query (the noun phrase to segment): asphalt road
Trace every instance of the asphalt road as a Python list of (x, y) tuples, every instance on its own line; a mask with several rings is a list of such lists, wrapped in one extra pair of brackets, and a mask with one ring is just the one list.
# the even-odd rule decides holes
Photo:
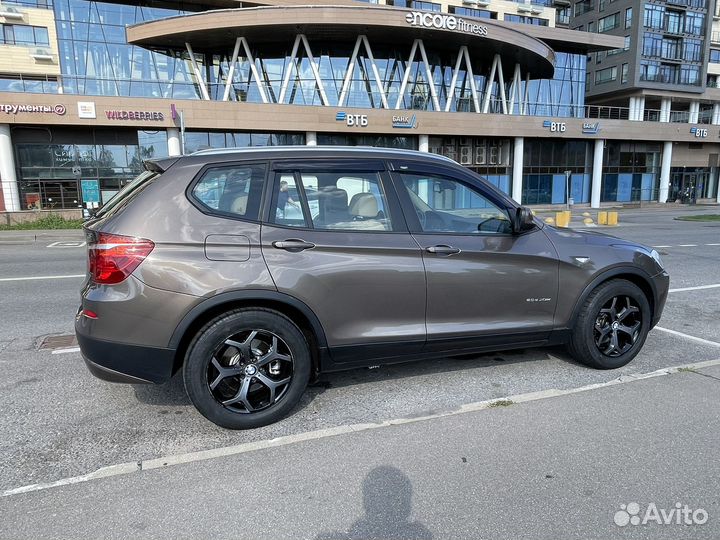
[[(712, 408), (718, 382), (701, 375), (680, 373), (667, 377), (658, 390), (640, 391), (646, 381), (613, 387), (609, 398), (605, 388), (583, 394), (438, 419), (364, 433), (360, 442), (347, 435), (287, 447), (281, 452), (267, 450), (9, 497), (0, 498), (0, 538), (47, 537), (198, 536), (202, 530), (219, 537), (283, 537), (296, 528), (298, 538), (347, 531), (363, 512), (358, 491), (364, 477), (383, 464), (399, 469), (422, 495), (413, 513), (435, 537), (470, 537), (468, 515), (485, 516), (488, 528), (475, 524), (478, 535), (493, 537), (541, 536), (547, 531), (565, 530), (563, 537), (609, 536), (593, 527), (630, 496), (671, 506), (680, 495), (711, 512), (710, 526), (683, 528), (685, 536), (703, 538), (720, 516), (717, 506), (718, 480), (715, 455), (702, 452), (718, 445), (717, 410)], [(230, 432), (209, 424), (191, 406), (178, 379), (160, 387), (112, 385), (92, 378), (77, 353), (54, 354), (36, 349), (45, 334), (71, 334), (81, 278), (7, 281), (27, 277), (81, 275), (85, 270), (84, 247), (48, 248), (61, 238), (29, 240), (0, 239), (0, 365), (5, 375), (0, 383), (0, 491), (82, 475), (102, 467), (237, 445), (335, 428), (457, 410), (469, 403), (552, 389), (570, 389), (673, 366), (720, 359), (720, 288), (672, 292), (659, 327), (651, 333), (643, 351), (629, 366), (612, 372), (595, 371), (574, 363), (560, 350), (527, 350), (356, 371), (326, 376), (308, 391), (294, 415), (276, 424), (254, 431)], [(674, 221), (676, 214), (717, 212), (717, 208), (625, 212), (613, 234), (659, 247), (675, 289), (720, 284), (720, 235), (720, 224)], [(572, 497), (565, 484), (532, 477), (527, 465), (534, 454), (548, 469), (573, 472), (565, 480), (582, 477), (583, 464), (597, 456), (609, 476), (595, 475), (581, 481), (605, 483), (603, 504), (594, 504), (590, 495)], [(483, 468), (470, 475), (454, 469), (458, 456), (449, 449), (463, 441)], [(170, 499), (181, 501), (167, 516), (185, 516), (175, 535), (160, 526), (157, 509), (171, 507)], [(223, 499), (217, 513), (227, 516), (232, 501), (238, 515), (210, 527), (208, 504)], [(672, 490), (684, 468), (707, 473), (683, 489)], [(555, 515), (587, 515), (568, 528), (551, 528)], [(686, 454), (666, 466), (634, 455)], [(641, 423), (664, 426), (665, 439), (637, 427)], [(525, 411), (526, 420), (538, 414), (538, 429), (509, 411)], [(239, 523), (245, 511), (255, 521), (246, 531)], [(51, 523), (42, 522), (38, 508), (56, 514)], [(231, 478), (242, 484), (222, 498)], [(533, 437), (542, 426), (555, 436)], [(539, 409), (560, 402), (545, 418)], [(631, 463), (637, 470), (636, 476), (622, 477)], [(614, 470), (612, 458), (631, 460)], [(203, 517), (187, 518), (194, 505)], [(663, 491), (653, 485), (665, 477)], [(93, 520), (110, 525), (96, 529)], [(672, 381), (689, 381), (676, 389)], [(274, 499), (284, 484), (288, 491)], [(452, 475), (442, 475), (452, 464)]]

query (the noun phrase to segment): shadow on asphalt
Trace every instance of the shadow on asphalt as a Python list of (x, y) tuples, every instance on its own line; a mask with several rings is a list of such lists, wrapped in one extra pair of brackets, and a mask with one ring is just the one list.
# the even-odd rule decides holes
[[(335, 373), (321, 374), (317, 381), (311, 383), (297, 407), (296, 412), (306, 407), (317, 397), (329, 389), (346, 387), (375, 382), (399, 380), (412, 377), (443, 374), (470, 369), (478, 369), (503, 364), (511, 364), (546, 361), (550, 355), (572, 365), (582, 366), (572, 359), (562, 346), (538, 349), (524, 349), (457, 356), (432, 360), (414, 361), (385, 365), (375, 369), (361, 368)], [(188, 406), (192, 405), (185, 391), (182, 375), (179, 371), (169, 382), (161, 385), (132, 385), (138, 402), (150, 405), (161, 406)]]

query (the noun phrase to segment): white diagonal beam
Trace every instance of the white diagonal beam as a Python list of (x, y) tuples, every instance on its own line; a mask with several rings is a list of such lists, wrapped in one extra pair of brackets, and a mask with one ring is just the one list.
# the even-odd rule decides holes
[(328, 107), (328, 100), (324, 89), (324, 85), (320, 75), (318, 67), (315, 62), (312, 52), (310, 48), (308, 40), (304, 34), (299, 34), (305, 48), (307, 56), (310, 62), (311, 69), (314, 75), (321, 99), (323, 105)]
[(362, 40), (366, 49), (366, 52), (370, 61), (373, 73), (378, 89), (380, 93), (381, 100), (384, 110), (389, 108), (387, 99), (384, 87), (381, 79), (379, 73), (368, 39), (365, 35), (361, 35)]
[(300, 35), (297, 35), (292, 49), (287, 68), (280, 91), (280, 94), (278, 100), (278, 104), (284, 104), (284, 101), (292, 70), (295, 66), (295, 62), (300, 42)]
[(466, 65), (466, 70), (468, 75), (470, 79), (471, 92), (473, 97), (473, 101), (476, 113), (480, 112), (479, 98), (473, 72), (469, 54), (468, 47), (463, 45), (464, 54)]
[(513, 78), (510, 89), (510, 97), (509, 108), (510, 114), (514, 114), (514, 110), (516, 99), (516, 93), (517, 97), (518, 109), (520, 109), (520, 102), (521, 98), (520, 93), (520, 85), (522, 81), (520, 69), (520, 65), (516, 62)]
[(399, 109), (402, 102), (407, 85), (410, 73), (412, 69), (412, 63), (414, 59), (417, 49), (419, 39), (415, 39), (413, 43), (409, 57), (408, 63), (404, 74), (395, 108), (395, 109)]
[(232, 56), (228, 73), (224, 92), (223, 97), (223, 101), (228, 101), (234, 75), (235, 67), (237, 60), (241, 43), (242, 38), (237, 38), (235, 44)]
[(491, 68), (489, 77), (486, 79), (485, 88), (485, 93), (483, 101), (482, 112), (487, 114), (489, 109), (489, 104), (492, 92), (492, 85), (494, 84), (495, 74), (497, 69), (497, 65), (499, 56), (495, 54)]
[(530, 73), (526, 72), (526, 77), (524, 93), (523, 101), (522, 102), (521, 115), (525, 115), (528, 114), (529, 104), (528, 105), (529, 95)]
[(348, 65), (341, 90), (340, 96), (338, 102), (338, 107), (343, 107), (345, 102), (346, 97), (356, 65), (356, 60), (362, 40), (362, 36), (358, 36), (351, 56)]
[(186, 48), (189, 54), (191, 62), (192, 67), (199, 87), (201, 92), (201, 97), (205, 100), (210, 100), (210, 99), (207, 87), (198, 65), (192, 48), (190, 44), (186, 42)]
[(503, 71), (502, 60), (499, 54), (495, 54), (498, 59), (498, 71), (497, 69), (499, 87), (500, 91), (501, 102), (503, 114), (508, 114), (507, 103), (507, 99), (506, 95), (504, 78)]
[(434, 111), (439, 111), (441, 110), (435, 86), (430, 67), (426, 53), (424, 45), (421, 39), (418, 39), (419, 44), (419, 48), (422, 60), (424, 64), (427, 82), (429, 86), (430, 91), (433, 103)]
[(456, 85), (461, 63), (463, 59), (463, 47), (461, 47), (458, 54), (450, 85), (450, 89), (446, 99), (446, 104), (444, 112), (449, 112), (455, 92)]
[(246, 57), (250, 65), (251, 74), (254, 77), (263, 103), (269, 103), (269, 102), (264, 86), (263, 81), (260, 77), (260, 75), (255, 64), (255, 60), (250, 50), (249, 44), (246, 39), (242, 37), (242, 42), (244, 49)]

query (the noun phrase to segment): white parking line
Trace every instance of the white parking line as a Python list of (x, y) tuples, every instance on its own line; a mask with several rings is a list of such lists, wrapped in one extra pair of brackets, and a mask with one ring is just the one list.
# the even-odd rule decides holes
[(707, 285), (690, 287), (671, 289), (669, 291), (670, 293), (690, 291), (701, 290), (709, 289), (720, 288), (720, 284), (713, 284)]
[(78, 274), (74, 275), (67, 275), (45, 276), (19, 277), (11, 278), (0, 278), (0, 282), (26, 281), (35, 280), (44, 280), (61, 279), (80, 278), (84, 278), (86, 274)]
[(656, 245), (651, 247), (658, 248), (670, 248), (673, 246), (669, 245)]
[(669, 367), (642, 374), (628, 374), (604, 383), (593, 384), (565, 390), (549, 389), (544, 391), (532, 392), (466, 404), (456, 409), (410, 418), (400, 418), (373, 423), (342, 425), (330, 428), (235, 445), (168, 456), (146, 460), (139, 460), (107, 466), (84, 475), (64, 478), (53, 482), (33, 484), (7, 490), (1, 493), (0, 497), (7, 497), (90, 481), (108, 477), (132, 474), (146, 470), (159, 469), (182, 464), (202, 461), (266, 449), (291, 445), (305, 441), (322, 439), (335, 436), (448, 417), (488, 409), (508, 401), (514, 404), (579, 393), (605, 387), (673, 374), (683, 370), (695, 370), (720, 365), (720, 359)]
[(720, 347), (720, 343), (708, 340), (673, 330), (657, 326), (654, 329), (693, 341), (707, 345), (715, 346), (716, 347)]
[(708, 244), (704, 244), (707, 246), (720, 246), (720, 243), (706, 243)]
[(699, 247), (695, 244), (680, 244), (682, 245), (678, 245), (678, 247)]
[(51, 354), (55, 355), (56, 354), (60, 354), (71, 353), (80, 352), (80, 348), (78, 347), (75, 347), (71, 348), (57, 349), (52, 351)]

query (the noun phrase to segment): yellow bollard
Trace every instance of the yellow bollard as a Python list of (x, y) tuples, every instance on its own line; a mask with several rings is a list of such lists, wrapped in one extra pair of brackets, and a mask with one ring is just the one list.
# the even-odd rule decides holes
[(608, 223), (608, 212), (606, 211), (599, 211), (598, 214), (598, 224), (601, 225), (607, 225)]
[(556, 212), (556, 218), (555, 216), (556, 225), (559, 227), (567, 227), (569, 223), (569, 217), (567, 212), (565, 211), (558, 211), (560, 212)]
[(607, 224), (611, 226), (617, 226), (618, 224), (618, 212), (616, 211), (611, 211), (609, 212), (608, 213), (607, 220)]

